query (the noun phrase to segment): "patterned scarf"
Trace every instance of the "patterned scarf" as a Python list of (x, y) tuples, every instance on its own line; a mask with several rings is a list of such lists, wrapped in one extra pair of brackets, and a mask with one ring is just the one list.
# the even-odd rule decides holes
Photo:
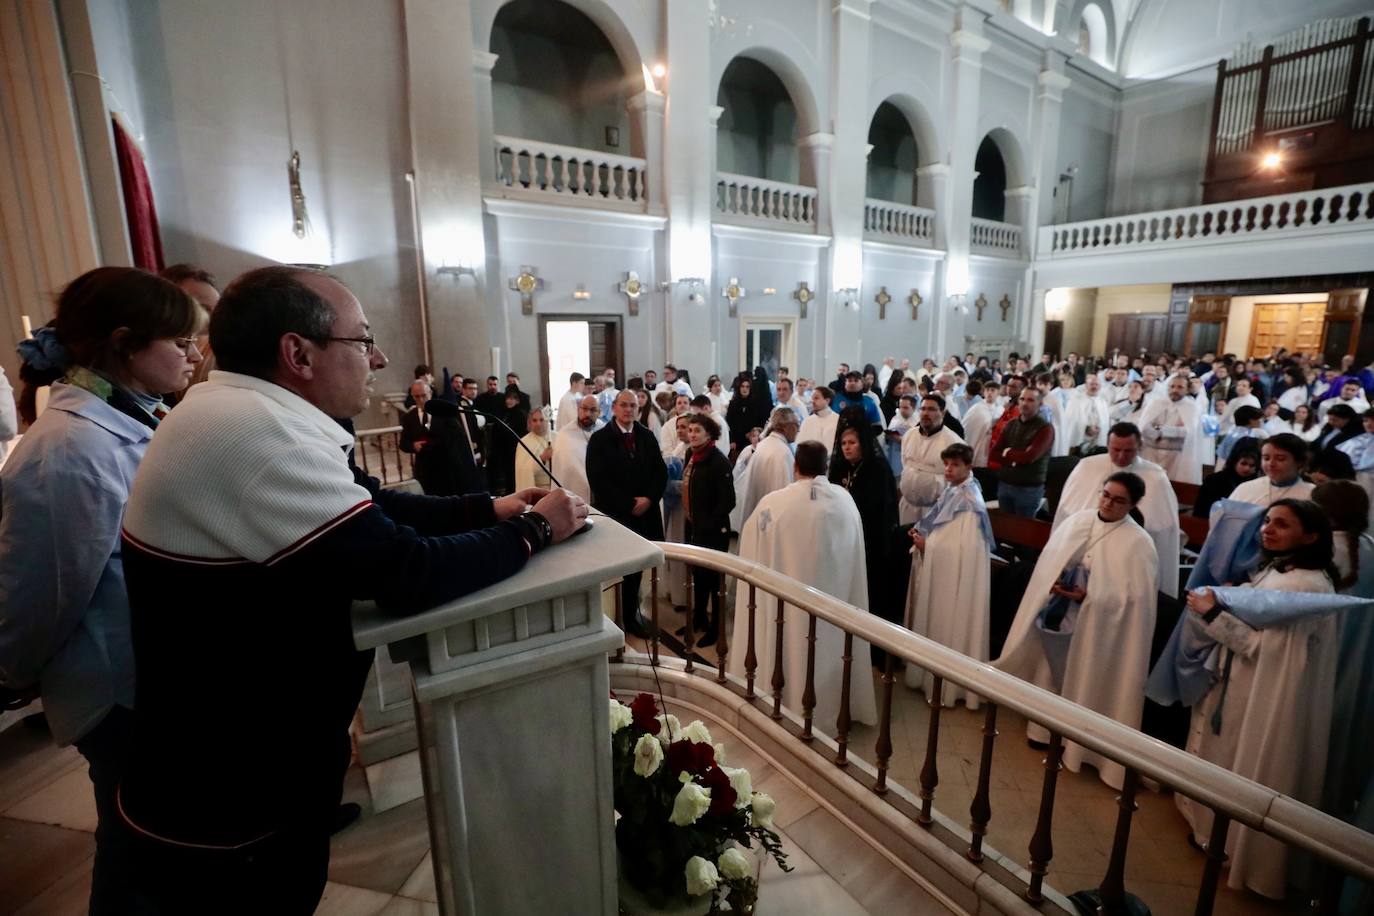
[(169, 412), (160, 398), (135, 392), (86, 367), (73, 365), (67, 372), (65, 382), (87, 391), (108, 404), (115, 409), (152, 429), (156, 429)]

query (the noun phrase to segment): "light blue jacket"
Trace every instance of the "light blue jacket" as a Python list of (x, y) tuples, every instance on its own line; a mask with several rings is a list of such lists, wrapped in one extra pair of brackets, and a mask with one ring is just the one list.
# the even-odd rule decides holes
[(44, 707), (55, 738), (63, 746), (74, 742), (102, 720), (115, 703), (133, 709), (135, 676), (120, 537), (121, 521), (134, 476), (153, 431), (81, 388), (55, 383), (46, 410), (26, 434), (0, 473), (0, 681), (11, 686), (41, 685)]

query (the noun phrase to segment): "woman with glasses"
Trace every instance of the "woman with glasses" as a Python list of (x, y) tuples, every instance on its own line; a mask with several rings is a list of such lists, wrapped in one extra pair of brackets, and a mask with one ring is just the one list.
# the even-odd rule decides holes
[[(60, 745), (74, 744), (88, 762), (99, 814), (90, 912), (127, 912), (133, 907), (127, 884), (126, 848), (115, 796), (131, 733), (135, 672), (120, 540), (120, 524), (135, 473), (149, 441), (166, 412), (160, 396), (184, 389), (201, 357), (195, 338), (205, 320), (201, 307), (173, 283), (140, 270), (103, 266), (78, 277), (60, 294), (55, 321), (21, 344), (23, 390), (19, 406), (30, 428), (0, 474), (0, 684), (21, 690), (39, 685), (53, 736)], [(36, 388), (52, 384), (46, 411), (34, 417)]]

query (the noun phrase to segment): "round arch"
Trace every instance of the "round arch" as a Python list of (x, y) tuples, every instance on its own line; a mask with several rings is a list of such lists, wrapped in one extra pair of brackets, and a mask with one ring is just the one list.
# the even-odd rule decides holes
[(996, 127), (986, 132), (982, 138), (993, 142), (1002, 158), (1005, 167), (1007, 189), (1023, 187), (1028, 183), (1028, 176), (1024, 154), (1020, 143), (1012, 132), (1005, 127)]
[(1116, 69), (1118, 61), (1117, 50), (1117, 33), (1114, 6), (1109, 0), (1076, 0), (1056, 30), (1072, 41), (1077, 42), (1080, 24), (1086, 27), (1089, 37), (1089, 58), (1108, 69)]
[[(599, 28), (611, 46), (621, 64), (628, 85), (638, 90), (655, 89), (646, 64), (646, 57), (630, 30), (606, 0), (556, 0), (584, 14)], [(475, 46), (489, 50), (497, 14), (514, 0), (501, 0), (501, 2), (485, 4), (481, 10), (474, 8), (474, 32), (478, 39)]]
[(870, 106), (867, 123), (871, 124), (880, 106), (885, 103), (892, 105), (903, 115), (909, 126), (916, 143), (918, 156), (918, 167), (942, 161), (941, 148), (936, 128), (926, 109), (916, 97), (904, 92), (893, 92), (875, 100)]
[(787, 91), (797, 115), (799, 136), (803, 137), (820, 131), (820, 116), (815, 96), (803, 71), (789, 55), (770, 46), (755, 45), (733, 54), (725, 61), (714, 75), (714, 86), (713, 99), (718, 97), (725, 73), (731, 63), (738, 58), (747, 57), (769, 68), (780, 80)]

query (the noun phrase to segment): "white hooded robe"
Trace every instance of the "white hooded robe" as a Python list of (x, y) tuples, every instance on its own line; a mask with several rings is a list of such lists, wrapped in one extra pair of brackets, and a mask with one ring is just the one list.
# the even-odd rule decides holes
[[(1200, 484), (1202, 480), (1202, 468), (1206, 459), (1201, 424), (1201, 417), (1196, 403), (1192, 398), (1185, 396), (1176, 402), (1166, 395), (1149, 401), (1143, 409), (1138, 425), (1143, 437), (1143, 456), (1162, 467), (1169, 479), (1185, 483)], [(1154, 425), (1158, 420), (1162, 427), (1156, 431)]]

